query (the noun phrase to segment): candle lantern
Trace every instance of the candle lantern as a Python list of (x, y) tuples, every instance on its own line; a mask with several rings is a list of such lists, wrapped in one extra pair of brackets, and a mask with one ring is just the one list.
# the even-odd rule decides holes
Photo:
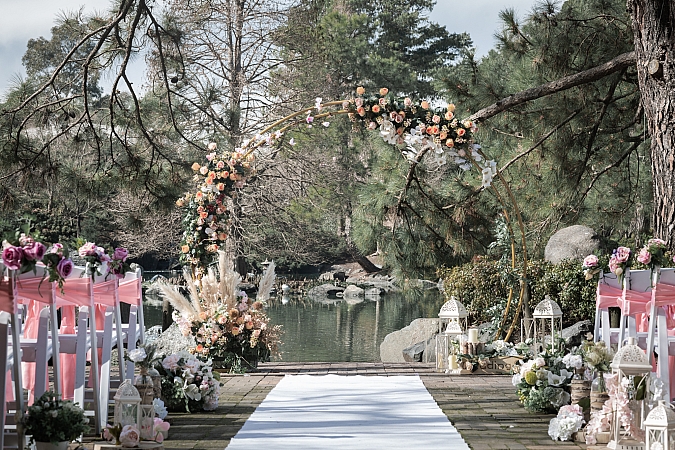
[(114, 424), (123, 426), (132, 425), (140, 431), (142, 415), (141, 402), (141, 398), (139, 393), (130, 379), (126, 379), (120, 385), (114, 397)]
[(645, 432), (646, 436), (645, 449), (649, 450), (652, 449), (671, 450), (675, 449), (675, 413), (663, 400), (659, 400), (659, 404), (650, 412), (644, 422)]
[(452, 368), (449, 366), (450, 347), (450, 341), (461, 334), (466, 327), (466, 319), (468, 315), (464, 305), (453, 296), (441, 307), (439, 313), (439, 332), (436, 337), (436, 367), (438, 371), (445, 371)]
[[(628, 343), (619, 349), (612, 360), (611, 367), (614, 375), (617, 389), (628, 389), (628, 396), (635, 407), (634, 414), (638, 414), (638, 426), (641, 426), (644, 418), (644, 397), (649, 393), (648, 376), (652, 368), (644, 351), (635, 344), (635, 338), (629, 336)], [(615, 408), (611, 428), (611, 440), (607, 447), (615, 449), (627, 449), (642, 448), (642, 443), (635, 440), (623, 429), (619, 411)], [(668, 450), (669, 447), (662, 447)]]
[(552, 344), (554, 344), (556, 336), (559, 337), (562, 335), (562, 311), (558, 304), (547, 295), (544, 300), (537, 305), (533, 313), (533, 327), (534, 349), (535, 355), (544, 352), (546, 341), (545, 343), (546, 336), (550, 334)]

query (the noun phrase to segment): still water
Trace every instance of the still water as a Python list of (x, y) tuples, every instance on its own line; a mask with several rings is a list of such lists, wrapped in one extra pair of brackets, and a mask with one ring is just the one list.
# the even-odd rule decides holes
[[(441, 294), (435, 289), (422, 292), (400, 293), (389, 293), (378, 298), (356, 300), (328, 299), (317, 301), (293, 296), (270, 299), (267, 309), (271, 324), (282, 325), (283, 330), (280, 360), (288, 362), (375, 362), (380, 360), (379, 347), (387, 334), (405, 327), (416, 318), (425, 317), (437, 317), (444, 300)], [(145, 315), (146, 327), (161, 323), (161, 304), (155, 296), (146, 295)]]

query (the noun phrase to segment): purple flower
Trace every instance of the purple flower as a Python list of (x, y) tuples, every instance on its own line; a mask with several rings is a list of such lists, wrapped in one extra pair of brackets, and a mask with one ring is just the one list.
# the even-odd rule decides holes
[(68, 277), (71, 273), (73, 269), (73, 263), (71, 259), (67, 259), (63, 258), (57, 265), (56, 270), (59, 276), (64, 279)]
[(124, 261), (127, 259), (128, 255), (128, 251), (127, 249), (122, 247), (117, 247), (119, 248), (115, 248), (112, 258), (114, 260)]
[(598, 266), (599, 261), (597, 256), (592, 254), (590, 255), (586, 256), (583, 262), (583, 267), (588, 268), (594, 268)]
[(26, 243), (23, 247), (23, 252), (26, 258), (31, 261), (38, 261), (42, 259), (46, 251), (46, 247), (42, 243), (33, 241), (31, 241)]
[(23, 250), (19, 247), (9, 245), (4, 249), (2, 253), (2, 257), (4, 264), (8, 269), (13, 270), (20, 270), (23, 257)]

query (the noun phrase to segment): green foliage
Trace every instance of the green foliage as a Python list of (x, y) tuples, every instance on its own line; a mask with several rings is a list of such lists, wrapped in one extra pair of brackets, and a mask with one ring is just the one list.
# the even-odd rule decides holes
[(25, 433), (31, 437), (32, 442), (47, 442), (56, 443), (66, 441), (70, 442), (89, 430), (88, 422), (82, 409), (70, 401), (61, 400), (53, 391), (47, 391), (28, 408), (28, 412), (24, 419)]
[[(469, 314), (469, 320), (474, 323), (494, 322), (494, 318), (490, 314), (495, 305), (504, 305), (510, 288), (514, 289), (511, 307), (512, 315), (518, 302), (521, 265), (514, 269), (500, 261), (493, 261), (485, 259), (478, 259), (470, 263), (455, 267), (439, 269), (438, 274), (443, 281), (447, 298), (453, 294), (464, 304)], [(548, 295), (559, 304), (563, 312), (563, 325), (568, 326), (582, 320), (591, 320), (594, 316), (597, 278), (586, 280), (579, 261), (567, 260), (555, 265), (542, 260), (528, 262), (527, 279), (531, 295), (529, 305), (532, 309)]]

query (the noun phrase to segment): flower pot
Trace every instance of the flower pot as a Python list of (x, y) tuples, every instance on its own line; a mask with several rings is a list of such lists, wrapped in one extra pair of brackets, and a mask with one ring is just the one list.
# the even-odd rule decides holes
[(48, 442), (35, 442), (36, 450), (67, 450), (69, 445), (69, 441), (63, 441), (55, 444)]

